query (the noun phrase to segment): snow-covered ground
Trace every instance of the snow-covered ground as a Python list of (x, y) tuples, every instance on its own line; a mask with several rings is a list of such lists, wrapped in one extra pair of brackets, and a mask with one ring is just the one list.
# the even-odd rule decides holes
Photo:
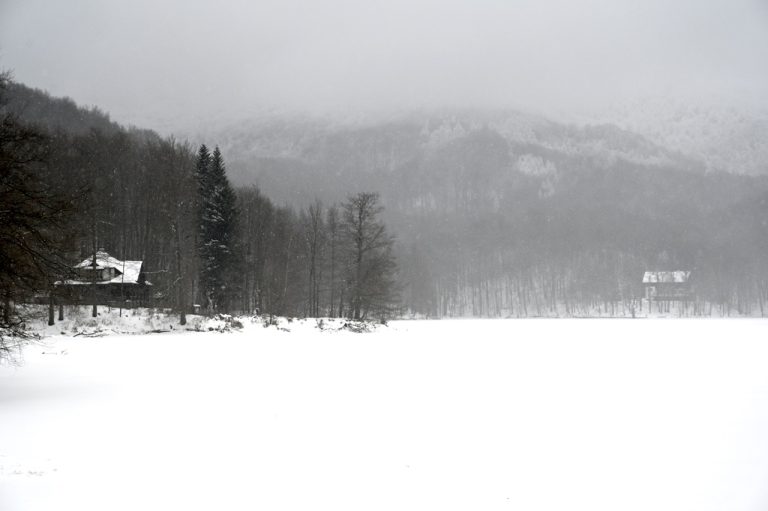
[(755, 319), (605, 320), (459, 320), (394, 322), (365, 335), (337, 329), (340, 324), (295, 321), (265, 328), (261, 322), (243, 321), (243, 330), (78, 337), (55, 335), (27, 348), (20, 367), (0, 367), (0, 510), (35, 510), (417, 510), (522, 510), (763, 511), (768, 508), (768, 321)]

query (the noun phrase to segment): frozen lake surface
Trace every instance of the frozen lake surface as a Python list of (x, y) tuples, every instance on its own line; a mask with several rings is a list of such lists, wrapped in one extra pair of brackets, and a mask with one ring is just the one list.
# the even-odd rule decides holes
[(248, 323), (242, 332), (173, 333), (98, 337), (52, 337), (27, 349), (21, 367), (0, 367), (0, 510), (95, 510), (434, 510), (765, 511), (768, 502), (768, 320), (561, 320), (461, 320), (397, 322), (370, 334), (320, 331), (308, 323), (293, 323), (291, 333)]

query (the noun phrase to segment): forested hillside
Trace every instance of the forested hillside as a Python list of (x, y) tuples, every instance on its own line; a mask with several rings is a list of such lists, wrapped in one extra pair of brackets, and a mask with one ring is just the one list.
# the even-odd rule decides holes
[(616, 124), (629, 130), (642, 134), (655, 142), (684, 153), (694, 155), (705, 164), (709, 170), (751, 175), (768, 175), (768, 113), (764, 109), (740, 107), (715, 100), (709, 104), (699, 101), (683, 101), (657, 97), (638, 100), (612, 108), (597, 118)]
[(641, 277), (645, 270), (692, 270), (697, 300), (690, 311), (704, 313), (762, 313), (768, 294), (768, 178), (713, 172), (694, 158), (664, 148), (639, 135), (610, 125), (576, 127), (513, 112), (462, 112), (402, 115), (375, 121), (337, 121), (297, 117), (269, 118), (224, 130), (208, 130), (204, 140), (221, 146), (227, 172), (236, 186), (237, 234), (231, 241), (232, 263), (224, 290), (211, 294), (202, 289), (199, 276), (204, 274), (200, 250), (199, 156), (190, 145), (161, 137), (151, 131), (122, 128), (95, 108), (87, 108), (11, 83), (6, 111), (47, 131), (46, 179), (67, 193), (81, 192), (75, 219), (68, 223), (71, 262), (103, 248), (121, 258), (145, 260), (158, 302), (179, 305), (226, 303), (226, 308), (289, 315), (346, 315), (357, 307), (351, 292), (350, 248), (342, 248), (349, 196), (363, 192), (379, 193), (370, 211), (381, 215), (395, 239), (382, 238), (380, 263), (393, 276), (395, 258), (399, 266), (398, 279), (369, 285), (364, 292), (386, 310), (389, 298), (373, 297), (379, 284), (391, 298), (399, 288), (404, 312), (433, 316), (583, 315), (595, 310), (636, 310), (643, 292)]
[[(256, 312), (281, 315), (348, 316), (357, 319), (390, 317), (396, 310), (397, 302), (391, 239), (381, 222), (378, 195), (361, 193), (326, 205), (318, 201), (304, 209), (276, 205), (255, 187), (233, 188), (227, 179), (226, 156), (217, 147), (211, 153), (149, 131), (119, 126), (98, 110), (82, 108), (67, 99), (57, 99), (10, 81), (5, 75), (0, 76), (0, 116), (3, 122), (1, 165), (3, 180), (0, 192), (10, 212), (21, 211), (4, 225), (0, 285), (3, 295), (4, 326), (12, 326), (12, 303), (56, 295), (56, 282), (72, 277), (72, 266), (103, 250), (120, 260), (143, 261), (144, 272), (152, 287), (146, 305), (172, 307), (182, 313), (198, 305), (207, 312)], [(334, 225), (326, 232), (326, 218)], [(324, 253), (328, 233), (329, 255)], [(38, 264), (50, 256), (50, 265)]]
[(429, 315), (541, 315), (564, 311), (582, 314), (600, 304), (628, 302), (642, 295), (641, 278), (644, 270), (692, 269), (698, 299), (719, 305), (722, 312), (761, 312), (768, 292), (768, 178), (707, 171), (706, 163), (664, 148), (639, 135), (610, 125), (576, 127), (513, 112), (455, 112), (440, 114), (411, 114), (378, 121), (338, 121), (298, 118), (269, 119), (219, 130), (216, 137), (230, 156), (233, 179), (240, 183), (256, 183), (271, 197), (288, 204), (305, 204), (317, 195), (330, 202), (363, 187), (381, 192), (387, 219), (398, 239), (397, 247), (408, 310)]

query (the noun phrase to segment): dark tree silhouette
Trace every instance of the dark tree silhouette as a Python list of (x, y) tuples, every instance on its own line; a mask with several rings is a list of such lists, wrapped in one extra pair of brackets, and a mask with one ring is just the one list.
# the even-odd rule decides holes
[(395, 281), (396, 265), (392, 251), (393, 239), (387, 232), (379, 217), (383, 209), (379, 204), (379, 195), (374, 193), (359, 193), (348, 198), (342, 205), (342, 225), (343, 241), (347, 259), (346, 281), (348, 292), (348, 303), (347, 316), (357, 320), (366, 319), (371, 315), (386, 317), (392, 313), (397, 297)]
[(200, 219), (199, 237), (198, 241), (200, 261), (200, 291), (208, 311), (227, 310), (236, 298), (237, 292), (237, 274), (239, 270), (238, 223), (238, 212), (235, 193), (229, 183), (220, 149), (217, 147), (209, 158), (204, 144), (198, 152), (197, 173), (199, 197)]
[[(55, 280), (66, 276), (68, 266), (64, 257), (66, 243), (70, 241), (68, 221), (73, 210), (74, 194), (66, 196), (46, 179), (49, 150), (49, 138), (36, 128), (24, 125), (12, 114), (5, 112), (0, 114), (0, 357), (8, 356), (11, 350), (24, 335), (22, 327), (23, 319), (16, 311), (15, 302), (29, 299), (40, 293), (50, 294)], [(3, 97), (9, 82), (9, 74), (0, 74), (0, 108), (3, 104)]]

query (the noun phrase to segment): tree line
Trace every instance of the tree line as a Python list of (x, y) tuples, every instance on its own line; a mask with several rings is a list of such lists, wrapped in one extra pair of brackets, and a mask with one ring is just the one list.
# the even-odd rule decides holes
[(24, 336), (23, 321), (16, 312), (13, 302), (20, 296), (51, 289), (53, 277), (68, 270), (68, 262), (65, 253), (71, 239), (70, 229), (80, 192), (75, 186), (65, 192), (52, 181), (52, 171), (46, 163), (51, 153), (47, 136), (39, 131), (20, 122), (17, 116), (5, 110), (6, 100), (3, 93), (9, 83), (8, 73), (0, 73), (0, 359), (5, 358), (16, 345), (19, 338)]
[[(348, 187), (365, 183), (380, 191), (387, 223), (398, 236), (397, 254), (403, 282), (403, 305), (409, 312), (426, 317), (465, 316), (517, 317), (613, 314), (630, 316), (644, 294), (642, 279), (644, 271), (689, 270), (696, 295), (688, 314), (767, 314), (768, 304), (768, 175), (748, 176), (706, 171), (681, 157), (660, 160), (651, 148), (637, 141), (639, 137), (608, 126), (582, 130), (553, 123), (538, 125), (534, 138), (517, 140), (492, 125), (470, 117), (461, 133), (446, 140), (433, 140), (442, 130), (430, 131), (429, 120), (403, 120), (363, 126), (327, 127), (324, 131), (299, 123), (279, 126), (285, 142), (299, 141), (299, 148), (290, 152), (270, 138), (270, 146), (260, 145), (264, 134), (254, 134), (249, 145), (241, 140), (248, 135), (240, 132), (230, 151), (250, 149), (234, 155), (273, 198), (306, 200), (320, 191), (322, 199), (333, 201)], [(606, 147), (594, 152), (572, 150), (581, 141), (593, 139)], [(612, 143), (622, 150), (627, 157), (612, 155)], [(280, 154), (269, 153), (273, 144), (280, 147)]]
[[(93, 252), (94, 243), (120, 257), (144, 260), (161, 301), (187, 311), (196, 303), (208, 310), (237, 310), (285, 315), (378, 315), (355, 305), (363, 299), (385, 302), (373, 291), (398, 294), (403, 312), (423, 316), (527, 316), (613, 314), (632, 315), (644, 293), (641, 279), (645, 270), (691, 270), (696, 294), (691, 314), (765, 314), (768, 304), (768, 177), (704, 173), (692, 167), (644, 164), (621, 159), (568, 153), (545, 143), (509, 141), (489, 127), (472, 128), (448, 142), (424, 142), (420, 124), (404, 123), (309, 135), (283, 127), (273, 136), (305, 141), (298, 157), (245, 160), (235, 147), (224, 146), (228, 161), (252, 171), (261, 186), (232, 187), (226, 202), (234, 203), (230, 253), (222, 249), (214, 234), (219, 213), (202, 217), (200, 149), (141, 130), (121, 128), (96, 109), (80, 109), (73, 125), (66, 124), (73, 103), (46, 97), (22, 87), (14, 108), (33, 106), (23, 116), (46, 128), (48, 152), (46, 186), (60, 187), (63, 192), (86, 189), (92, 192), (77, 200), (78, 220), (63, 222), (82, 231), (70, 237), (73, 254), (69, 261)], [(354, 242), (345, 205), (359, 190), (376, 189), (375, 217), (397, 236), (397, 244), (385, 243), (376, 250), (390, 255), (370, 260), (371, 267), (391, 268), (393, 253), (399, 268), (376, 286), (358, 285), (351, 247), (367, 248)], [(538, 134), (541, 138), (562, 136), (556, 126)], [(361, 265), (360, 279), (370, 275)]]
[(347, 317), (355, 319), (386, 318), (397, 312), (398, 290), (396, 279), (397, 268), (393, 251), (394, 241), (381, 219), (382, 209), (378, 194), (367, 192), (352, 194), (344, 202), (326, 207), (318, 200), (298, 211), (288, 206), (278, 207), (256, 187), (233, 189), (226, 175), (224, 160), (218, 147), (211, 153), (203, 144), (197, 152), (194, 179), (197, 189), (193, 218), (197, 219), (197, 227), (190, 235), (195, 238), (197, 272), (191, 272), (193, 292), (186, 296), (196, 296), (206, 310), (312, 317)]
[[(50, 294), (55, 282), (72, 276), (72, 266), (102, 248), (118, 259), (143, 261), (147, 276), (153, 285), (150, 305), (175, 308), (182, 316), (198, 307), (209, 313), (258, 313), (266, 315), (333, 316), (365, 319), (390, 317), (398, 308), (394, 243), (381, 218), (382, 209), (377, 193), (351, 193), (345, 201), (325, 207), (319, 200), (304, 209), (276, 205), (256, 187), (234, 188), (227, 177), (224, 156), (217, 146), (212, 152), (204, 145), (195, 151), (190, 145), (146, 131), (130, 130), (114, 125), (100, 111), (80, 109), (76, 130), (64, 123), (60, 114), (72, 105), (52, 109), (56, 119), (45, 118), (45, 107), (34, 108), (35, 123), (24, 120), (24, 108), (5, 102), (0, 105), (0, 277), (2, 328), (6, 331), (20, 325), (14, 304)], [(15, 86), (6, 73), (0, 80), (0, 101)], [(79, 129), (82, 119), (91, 117), (99, 128)], [(56, 100), (38, 94), (37, 101), (56, 104)]]

